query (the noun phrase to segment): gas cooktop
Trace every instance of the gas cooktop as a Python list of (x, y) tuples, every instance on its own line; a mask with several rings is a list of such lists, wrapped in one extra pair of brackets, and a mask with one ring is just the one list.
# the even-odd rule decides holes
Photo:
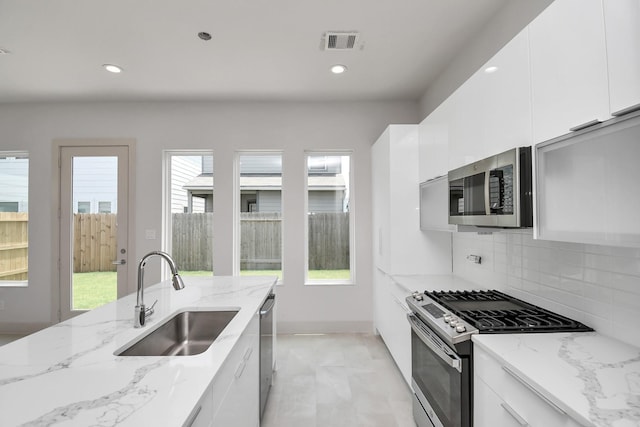
[(537, 332), (566, 332), (593, 331), (589, 327), (581, 323), (510, 296), (496, 290), (482, 290), (480, 291), (425, 291), (424, 294), (440, 305), (445, 308), (477, 329), (479, 333), (514, 333)]

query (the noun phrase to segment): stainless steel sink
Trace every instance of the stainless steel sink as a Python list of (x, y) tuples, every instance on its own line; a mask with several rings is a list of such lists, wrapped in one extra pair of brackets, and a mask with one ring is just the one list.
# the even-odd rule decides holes
[(215, 311), (186, 311), (178, 313), (169, 319), (152, 332), (130, 346), (116, 353), (117, 356), (186, 356), (199, 354), (207, 350), (238, 312), (238, 310), (217, 310)]

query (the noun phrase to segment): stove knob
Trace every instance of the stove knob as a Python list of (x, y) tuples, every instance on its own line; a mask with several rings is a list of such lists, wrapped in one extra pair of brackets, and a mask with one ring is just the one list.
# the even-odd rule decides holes
[(458, 323), (458, 319), (454, 317), (454, 319), (453, 317), (449, 323), (449, 325), (451, 328), (455, 328)]
[(452, 317), (450, 314), (446, 314), (443, 318), (443, 321), (448, 324), (451, 321)]
[(461, 333), (466, 331), (466, 327), (462, 324), (457, 324), (455, 328), (456, 332)]

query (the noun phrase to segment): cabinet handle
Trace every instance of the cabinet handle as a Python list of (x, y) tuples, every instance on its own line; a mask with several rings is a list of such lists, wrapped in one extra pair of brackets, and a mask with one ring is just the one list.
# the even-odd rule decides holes
[(243, 360), (238, 366), (235, 372), (235, 376), (236, 378), (240, 378), (242, 375), (246, 365), (246, 364)]
[(395, 303), (401, 307), (403, 311), (404, 311), (408, 314), (410, 314), (413, 312), (407, 308), (403, 303), (394, 296), (393, 295), (393, 299)]
[(590, 121), (573, 127), (569, 129), (572, 132), (578, 131), (601, 123), (601, 121), (597, 119), (595, 119)]
[(617, 117), (634, 112), (640, 110), (640, 103), (639, 103), (612, 113), (611, 114), (612, 116)]
[(509, 415), (515, 419), (515, 420), (520, 426), (525, 427), (529, 426), (528, 422), (521, 417), (516, 411), (507, 404), (503, 402), (502, 401), (501, 406)]
[(197, 419), (200, 412), (201, 412), (202, 408), (202, 406), (199, 406), (193, 416), (185, 423), (185, 427), (191, 427)]
[(244, 357), (243, 355), (243, 360), (247, 361), (250, 357), (252, 353), (253, 350), (252, 347), (248, 347), (245, 352)]
[(565, 411), (559, 407), (545, 396), (528, 383), (518, 375), (506, 366), (502, 366), (502, 369), (519, 382), (531, 391), (550, 406), (558, 412), (563, 415), (567, 415)]

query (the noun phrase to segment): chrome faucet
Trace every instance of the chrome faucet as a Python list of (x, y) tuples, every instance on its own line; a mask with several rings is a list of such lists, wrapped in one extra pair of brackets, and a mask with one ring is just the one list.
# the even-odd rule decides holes
[(171, 270), (172, 278), (172, 283), (175, 290), (180, 290), (184, 288), (184, 282), (179, 274), (175, 262), (169, 254), (161, 251), (153, 251), (144, 256), (140, 261), (138, 267), (137, 296), (137, 305), (135, 306), (134, 319), (134, 327), (139, 328), (144, 326), (146, 322), (146, 317), (152, 315), (154, 311), (154, 307), (157, 302), (157, 300), (153, 303), (151, 307), (147, 309), (144, 304), (143, 299), (144, 268), (148, 259), (153, 256), (159, 256), (167, 261)]

